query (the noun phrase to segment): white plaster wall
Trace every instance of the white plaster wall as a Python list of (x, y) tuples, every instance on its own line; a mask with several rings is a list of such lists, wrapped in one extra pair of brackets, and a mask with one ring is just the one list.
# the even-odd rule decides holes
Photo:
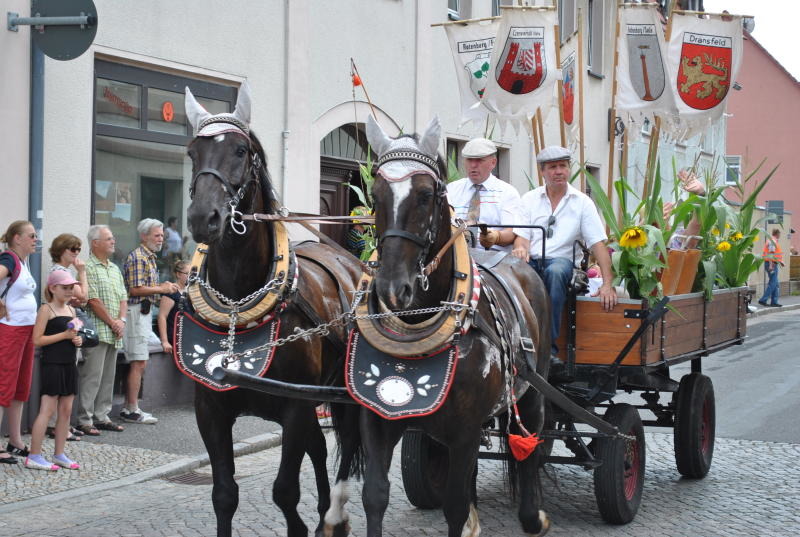
[(16, 12), (22, 17), (30, 17), (30, 2), (26, 0), (6, 0), (2, 6), (3, 25), (0, 31), (0, 101), (0, 115), (7, 127), (0, 136), (0, 161), (2, 165), (0, 172), (0, 185), (4, 194), (0, 197), (0, 235), (5, 232), (8, 225), (15, 220), (28, 218), (30, 77), (30, 26), (20, 26), (18, 32), (12, 32), (5, 29), (6, 12)]

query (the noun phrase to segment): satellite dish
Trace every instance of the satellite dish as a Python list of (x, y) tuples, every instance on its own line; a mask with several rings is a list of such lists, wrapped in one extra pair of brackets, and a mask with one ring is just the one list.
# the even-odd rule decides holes
[(752, 33), (755, 27), (755, 21), (753, 17), (748, 17), (743, 19), (743, 26), (745, 30), (749, 33)]
[(87, 50), (94, 40), (97, 30), (97, 10), (92, 0), (31, 0), (31, 17), (68, 17), (89, 16), (90, 24), (84, 25), (46, 25), (42, 28), (35, 26), (31, 26), (31, 34), (34, 42), (44, 54), (53, 59), (64, 61), (77, 58)]

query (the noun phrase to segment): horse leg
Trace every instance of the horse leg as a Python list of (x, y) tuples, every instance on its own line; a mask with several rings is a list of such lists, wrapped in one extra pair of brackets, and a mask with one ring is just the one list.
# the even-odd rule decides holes
[[(550, 529), (550, 520), (542, 508), (542, 488), (540, 470), (543, 463), (544, 445), (540, 444), (524, 461), (512, 462), (517, 464), (519, 482), (520, 499), (518, 516), (524, 532), (531, 537), (543, 537)], [(531, 431), (541, 431), (544, 421), (544, 398), (539, 394), (530, 389), (519, 402), (518, 406), (523, 423)]]
[(446, 495), (443, 505), (443, 512), (448, 524), (448, 537), (477, 537), (480, 533), (480, 526), (473, 496), (473, 477), (475, 473), (480, 440), (480, 431), (476, 431), (463, 441), (449, 446), (449, 464), (446, 488)]
[(195, 411), (198, 428), (209, 456), (213, 480), (212, 501), (217, 521), (217, 537), (230, 537), (232, 532), (231, 522), (238, 505), (238, 485), (233, 478), (235, 470), (232, 436), (232, 428), (235, 418), (232, 412), (223, 404), (219, 404), (226, 396), (198, 386), (195, 397)]
[(300, 487), (299, 480), (301, 464), (308, 446), (308, 440), (307, 436), (319, 427), (313, 407), (304, 403), (286, 401), (281, 420), (283, 435), (281, 449), (281, 460), (277, 475), (273, 485), (273, 500), (283, 513), (286, 519), (288, 537), (307, 537), (308, 529), (296, 510), (300, 499)]
[(319, 522), (315, 530), (315, 537), (322, 537), (324, 525), (324, 515), (329, 510), (331, 498), (331, 493), (327, 469), (327, 447), (325, 437), (318, 422), (314, 408), (309, 408), (312, 415), (313, 425), (307, 434), (307, 442), (306, 451), (312, 463), (315, 475), (318, 497), (318, 503), (317, 508), (320, 518)]
[(339, 447), (340, 459), (334, 487), (331, 492), (330, 507), (325, 514), (324, 537), (346, 537), (350, 533), (349, 515), (345, 509), (345, 505), (349, 500), (349, 476), (359, 475), (361, 461), (359, 423), (360, 407), (353, 405), (332, 405), (332, 411)]
[(367, 520), (367, 537), (382, 537), (382, 524), (385, 512), (388, 506), (390, 485), (388, 475), (394, 448), (402, 435), (405, 425), (401, 423), (383, 420), (369, 410), (361, 409), (361, 436), (366, 460), (362, 493), (362, 500)]

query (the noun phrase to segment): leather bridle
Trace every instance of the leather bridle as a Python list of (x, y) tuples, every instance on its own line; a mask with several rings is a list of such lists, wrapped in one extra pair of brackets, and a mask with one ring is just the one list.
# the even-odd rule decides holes
[(412, 160), (422, 164), (433, 172), (434, 186), (434, 210), (431, 225), (424, 235), (409, 232), (405, 230), (396, 228), (386, 230), (378, 237), (377, 246), (380, 258), (383, 240), (392, 237), (397, 237), (412, 242), (420, 249), (416, 260), (420, 270), (419, 277), (422, 281), (423, 290), (427, 290), (427, 276), (430, 272), (426, 271), (425, 261), (428, 257), (432, 246), (438, 234), (443, 203), (447, 192), (446, 185), (440, 178), (437, 161), (420, 151), (405, 149), (388, 152), (380, 157), (377, 164), (378, 169), (384, 164), (391, 161), (406, 160)]
[[(189, 191), (190, 199), (194, 199), (196, 188), (196, 182), (201, 175), (210, 175), (220, 182), (227, 196), (226, 204), (229, 206), (231, 215), (230, 223), (233, 230), (236, 234), (243, 235), (246, 231), (246, 225), (243, 220), (241, 211), (238, 210), (238, 205), (242, 202), (247, 191), (251, 184), (256, 183), (257, 186), (260, 182), (259, 172), (263, 164), (262, 160), (253, 146), (252, 140), (249, 136), (246, 136), (248, 143), (248, 152), (250, 156), (249, 163), (250, 178), (237, 189), (235, 189), (230, 180), (221, 172), (215, 168), (207, 167), (198, 170), (193, 176)], [(230, 123), (226, 119), (219, 123)]]

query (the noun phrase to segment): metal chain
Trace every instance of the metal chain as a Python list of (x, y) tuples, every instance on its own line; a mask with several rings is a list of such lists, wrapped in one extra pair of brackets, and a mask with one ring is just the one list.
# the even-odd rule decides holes
[[(255, 353), (275, 347), (281, 346), (309, 336), (327, 336), (332, 328), (338, 327), (357, 320), (380, 319), (390, 317), (397, 317), (451, 311), (458, 313), (464, 309), (473, 310), (470, 306), (461, 303), (441, 302), (442, 306), (416, 309), (398, 312), (388, 312), (373, 314), (357, 315), (353, 314), (365, 291), (357, 291), (350, 311), (342, 313), (330, 321), (306, 330), (302, 330), (297, 326), (293, 334), (238, 353), (233, 353), (230, 347), (223, 366), (241, 359), (250, 357)], [(226, 343), (231, 341), (230, 331)]]
[(279, 289), (281, 285), (285, 283), (286, 278), (276, 278), (268, 282), (261, 288), (247, 296), (238, 300), (234, 300), (227, 297), (217, 290), (212, 287), (207, 281), (203, 280), (197, 275), (190, 275), (188, 282), (189, 285), (197, 283), (215, 296), (228, 307), (233, 308), (237, 308), (251, 301), (260, 295), (264, 293)]

